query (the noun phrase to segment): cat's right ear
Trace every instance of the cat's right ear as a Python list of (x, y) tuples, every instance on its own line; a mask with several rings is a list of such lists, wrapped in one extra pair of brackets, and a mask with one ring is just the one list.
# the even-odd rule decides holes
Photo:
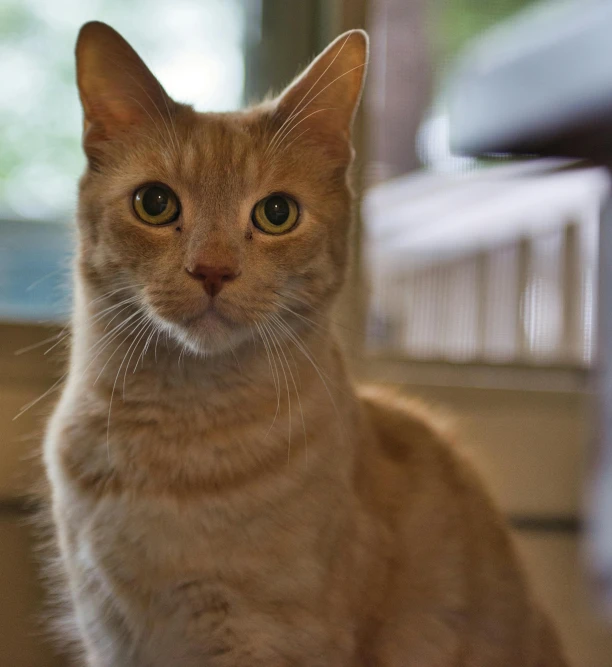
[(105, 143), (135, 126), (148, 123), (166, 122), (176, 105), (131, 46), (111, 27), (101, 22), (94, 21), (85, 24), (81, 29), (76, 43), (77, 83), (84, 112), (83, 147), (90, 160), (96, 161)]

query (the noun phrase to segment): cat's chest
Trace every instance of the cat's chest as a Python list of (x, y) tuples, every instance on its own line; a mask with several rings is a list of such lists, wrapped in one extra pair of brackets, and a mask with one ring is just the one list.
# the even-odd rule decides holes
[[(294, 642), (303, 652), (312, 640), (317, 647), (330, 641), (324, 618), (332, 609), (322, 603), (328, 593), (329, 575), (320, 557), (333, 551), (332, 545), (321, 538), (320, 527), (306, 526), (297, 531), (295, 511), (290, 505), (239, 521), (240, 511), (226, 509), (225, 517), (218, 506), (212, 515), (202, 506), (184, 506), (180, 509), (162, 502), (155, 505), (131, 501), (129, 508), (118, 502), (115, 506), (107, 502), (98, 510), (90, 511), (88, 524), (80, 528), (76, 553), (81, 562), (79, 569), (105, 589), (111, 605), (118, 604), (121, 625), (135, 624), (132, 632), (138, 633), (141, 622), (153, 626), (164, 650), (174, 646), (188, 646), (194, 653), (211, 651), (211, 666), (216, 665), (215, 656), (237, 648), (261, 651), (263, 666), (280, 648), (290, 654)], [(166, 664), (183, 664), (183, 657), (168, 654)], [(251, 636), (268, 638), (269, 645), (259, 640), (251, 647)]]
[[(133, 577), (157, 583), (189, 572), (246, 570), (278, 567), (278, 562), (290, 564), (317, 554), (319, 536), (326, 533), (331, 517), (327, 507), (336, 507), (336, 517), (341, 517), (350, 468), (327, 442), (318, 442), (325, 434), (309, 433), (308, 450), (300, 441), (299, 434), (286, 431), (282, 414), (277, 416), (278, 430), (271, 431), (268, 422), (226, 423), (216, 428), (196, 413), (190, 423), (181, 417), (178, 430), (164, 412), (163, 419), (147, 420), (130, 409), (117, 409), (110, 427), (106, 416), (101, 426), (92, 413), (74, 415), (74, 406), (72, 415), (58, 421), (59, 428), (47, 442), (47, 461), (60, 509), (57, 520), (70, 523), (75, 539), (85, 545), (94, 563), (128, 584)], [(291, 428), (301, 428), (300, 420), (291, 420)], [(293, 436), (288, 450), (288, 435)]]
[[(195, 580), (245, 589), (245, 582), (257, 589), (261, 586), (268, 596), (285, 599), (288, 591), (294, 589), (296, 567), (302, 574), (300, 581), (304, 588), (319, 588), (320, 557), (333, 549), (326, 541), (326, 535), (333, 534), (333, 523), (341, 520), (341, 512), (334, 518), (321, 514), (314, 503), (303, 497), (265, 488), (254, 487), (249, 490), (235, 491), (222, 498), (205, 496), (195, 499), (178, 499), (174, 496), (133, 498), (122, 494), (99, 501), (84, 501), (90, 506), (82, 508), (87, 520), (73, 517), (76, 552), (84, 556), (83, 566), (94, 572), (99, 570), (113, 587), (137, 590), (144, 599), (152, 595), (163, 597), (168, 591), (179, 590), (182, 583)], [(276, 486), (288, 485), (287, 480), (277, 479)], [(253, 590), (253, 597), (261, 594)]]
[(306, 470), (309, 454), (326, 435), (314, 431), (311, 424), (304, 426), (298, 415), (286, 412), (282, 407), (274, 414), (262, 413), (247, 419), (235, 410), (221, 416), (210, 413), (193, 403), (187, 403), (179, 407), (175, 405), (136, 407), (129, 403), (115, 406), (110, 419), (107, 404), (102, 401), (94, 409), (76, 411), (73, 406), (64, 420), (66, 426), (56, 439), (56, 447), (51, 447), (52, 455), (70, 478), (78, 478), (87, 492), (104, 493), (111, 490), (156, 496), (173, 495), (181, 502), (249, 486), (267, 475), (285, 474), (288, 464)]

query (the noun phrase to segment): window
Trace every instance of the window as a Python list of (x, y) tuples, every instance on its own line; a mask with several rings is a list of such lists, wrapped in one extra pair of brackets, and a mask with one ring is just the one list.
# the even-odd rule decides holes
[(73, 208), (76, 180), (84, 164), (80, 146), (81, 111), (75, 85), (73, 45), (80, 26), (86, 21), (102, 17), (125, 36), (156, 74), (171, 95), (180, 101), (188, 101), (200, 109), (223, 110), (240, 106), (244, 84), (244, 59), (243, 55), (245, 12), (241, 0), (181, 0), (171, 3), (160, 0), (63, 0), (51, 3), (46, 0), (3, 0), (0, 11), (0, 59), (3, 64), (3, 93), (0, 100), (0, 201), (3, 217), (36, 220), (64, 220)]
[(247, 27), (260, 3), (241, 0), (133, 0), (4, 0), (0, 5), (0, 56), (3, 90), (0, 99), (0, 223), (3, 237), (0, 246), (0, 318), (21, 320), (64, 317), (67, 309), (66, 272), (73, 234), (64, 226), (71, 222), (75, 206), (77, 180), (85, 165), (80, 145), (81, 113), (75, 81), (73, 46), (81, 24), (98, 18), (112, 25), (126, 37), (175, 99), (189, 102), (203, 110), (228, 110), (241, 105), (245, 81), (245, 47)]

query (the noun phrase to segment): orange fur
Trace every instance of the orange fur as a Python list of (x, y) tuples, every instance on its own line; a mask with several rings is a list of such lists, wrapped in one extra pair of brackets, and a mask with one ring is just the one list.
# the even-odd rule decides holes
[[(70, 374), (46, 435), (45, 452), (57, 538), (85, 660), (90, 667), (290, 667), (406, 667), (561, 667), (565, 664), (553, 633), (532, 599), (502, 521), (467, 464), (458, 457), (434, 419), (409, 401), (380, 388), (357, 391), (349, 381), (327, 315), (344, 277), (351, 210), (347, 173), (351, 160), (350, 127), (362, 86), (367, 47), (363, 32), (343, 34), (278, 99), (238, 113), (201, 114), (171, 100), (129, 46), (110, 27), (95, 23), (84, 26), (77, 47), (79, 86), (85, 112), (84, 147), (90, 163), (80, 185), (78, 254)], [(145, 226), (131, 210), (134, 190), (150, 181), (169, 185), (182, 204), (179, 218), (168, 227)], [(300, 223), (284, 235), (266, 235), (250, 223), (254, 204), (274, 191), (290, 194), (300, 205)], [(198, 263), (237, 267), (236, 275), (213, 299), (187, 269)]]

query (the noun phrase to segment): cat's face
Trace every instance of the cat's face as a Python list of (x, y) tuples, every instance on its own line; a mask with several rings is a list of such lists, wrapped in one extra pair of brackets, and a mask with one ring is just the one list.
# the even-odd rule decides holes
[(119, 289), (122, 298), (136, 297), (135, 304), (153, 320), (195, 351), (210, 353), (239, 344), (272, 322), (277, 333), (326, 307), (342, 283), (347, 257), (347, 236), (352, 211), (346, 172), (351, 162), (350, 127), (361, 89), (367, 45), (361, 32), (341, 36), (276, 100), (246, 111), (226, 114), (203, 114), (172, 101), (130, 47), (110, 27), (96, 23), (84, 26), (77, 46), (78, 80), (85, 113), (84, 146), (90, 163), (81, 183), (79, 217), (81, 235), (80, 264), (82, 277), (100, 294)]

